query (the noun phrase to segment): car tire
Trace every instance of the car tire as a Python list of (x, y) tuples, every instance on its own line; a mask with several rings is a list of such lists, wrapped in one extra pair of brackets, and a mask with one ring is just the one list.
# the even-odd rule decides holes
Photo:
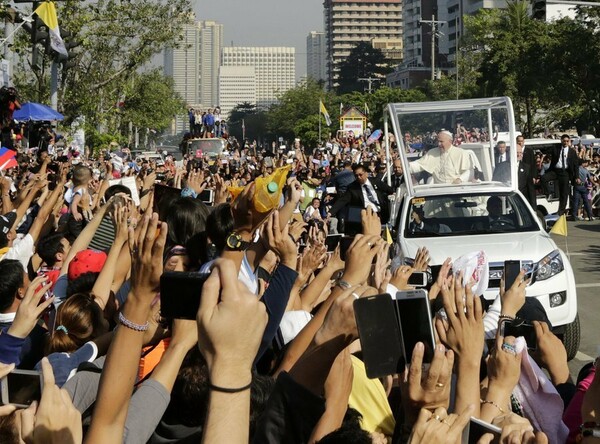
[(575, 320), (571, 323), (565, 326), (565, 330), (562, 339), (564, 345), (567, 352), (567, 360), (569, 361), (573, 359), (579, 350), (581, 330), (579, 315), (577, 314)]

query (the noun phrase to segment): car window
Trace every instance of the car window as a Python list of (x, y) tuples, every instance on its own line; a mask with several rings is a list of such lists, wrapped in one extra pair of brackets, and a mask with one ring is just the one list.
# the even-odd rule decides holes
[(411, 199), (406, 220), (405, 237), (450, 236), (480, 234), (499, 232), (519, 232), (539, 230), (539, 226), (527, 205), (517, 193), (511, 193), (446, 195)]

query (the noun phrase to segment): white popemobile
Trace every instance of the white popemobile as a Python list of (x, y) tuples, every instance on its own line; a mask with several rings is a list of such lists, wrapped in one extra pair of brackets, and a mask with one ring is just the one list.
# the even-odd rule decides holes
[[(512, 103), (508, 97), (432, 102), (388, 104), (384, 112), (384, 141), (389, 158), (389, 122), (395, 136), (405, 172), (414, 172), (405, 175), (406, 179), (393, 198), (390, 223), (397, 229), (397, 247), (405, 263), (411, 263), (419, 247), (425, 247), (429, 250), (431, 271), (434, 278), (445, 259), (483, 250), (489, 260), (489, 286), (483, 295), (488, 301), (497, 298), (505, 260), (520, 260), (531, 280), (525, 295), (538, 299), (544, 308), (556, 334), (563, 339), (570, 360), (577, 354), (580, 340), (580, 326), (577, 311), (577, 295), (573, 270), (565, 253), (559, 249), (545, 229), (545, 225), (518, 189), (518, 169), (510, 166), (517, 163), (515, 150), (509, 150), (509, 161), (504, 164), (496, 164), (494, 152), (496, 141), (466, 144), (464, 148), (444, 146), (457, 128), (482, 128), (489, 134), (507, 132), (509, 139), (504, 141), (510, 146), (516, 146), (516, 134)], [(440, 147), (434, 147), (424, 156), (408, 153), (401, 134), (424, 135), (437, 133)], [(421, 162), (419, 167), (411, 167), (411, 162)], [(493, 181), (500, 174), (504, 175), (502, 181)], [(468, 169), (464, 169), (465, 158), (468, 159)], [(447, 183), (440, 183), (442, 179), (448, 177)], [(453, 155), (446, 156), (450, 149)]]

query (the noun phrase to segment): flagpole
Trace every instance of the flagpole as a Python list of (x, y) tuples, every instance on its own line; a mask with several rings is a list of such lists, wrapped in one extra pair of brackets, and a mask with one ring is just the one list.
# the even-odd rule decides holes
[(28, 22), (32, 19), (35, 12), (30, 15), (22, 19), (22, 22), (17, 25), (10, 34), (0, 41), (0, 48), (6, 44), (9, 40), (20, 28), (24, 26), (24, 24)]
[(318, 139), (319, 147), (321, 144), (321, 100), (319, 103), (318, 122)]

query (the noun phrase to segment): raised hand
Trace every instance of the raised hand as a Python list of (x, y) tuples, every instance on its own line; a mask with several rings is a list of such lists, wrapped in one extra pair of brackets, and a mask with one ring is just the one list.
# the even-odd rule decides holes
[(251, 382), (251, 369), (268, 319), (265, 306), (237, 279), (238, 272), (233, 262), (225, 259), (219, 259), (215, 263), (211, 276), (204, 282), (200, 307), (197, 315), (198, 337), (198, 346), (207, 362), (212, 384), (223, 388), (237, 388), (245, 386)]
[(132, 228), (129, 229), (129, 246), (132, 257), (131, 284), (132, 288), (132, 293), (136, 298), (140, 298), (149, 303), (153, 300), (160, 287), (160, 279), (163, 269), (163, 256), (166, 240), (168, 228), (166, 222), (159, 225), (158, 214), (154, 213), (151, 218), (144, 217), (137, 238)]
[(38, 276), (29, 285), (25, 294), (19, 306), (14, 320), (8, 330), (9, 334), (18, 338), (26, 338), (34, 328), (39, 318), (46, 309), (51, 305), (54, 300), (54, 296), (42, 301), (43, 296), (52, 286), (51, 282), (45, 283), (47, 279), (45, 276)]
[(347, 251), (343, 279), (353, 285), (365, 283), (369, 277), (370, 271), (370, 266), (382, 243), (384, 242), (379, 235), (371, 235), (369, 236), (357, 235)]
[(409, 424), (414, 422), (421, 408), (426, 408), (432, 410), (439, 407), (447, 408), (449, 404), (452, 372), (454, 361), (454, 354), (452, 350), (445, 351), (444, 345), (436, 345), (433, 359), (428, 371), (423, 369), (423, 359), (425, 351), (423, 343), (419, 342), (415, 345), (410, 366), (401, 385), (402, 398), (404, 410)]

